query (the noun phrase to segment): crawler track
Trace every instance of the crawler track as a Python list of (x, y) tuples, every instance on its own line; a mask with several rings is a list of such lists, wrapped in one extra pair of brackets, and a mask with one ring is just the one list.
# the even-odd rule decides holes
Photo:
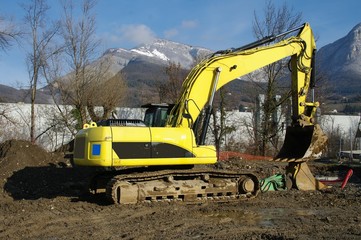
[(185, 170), (163, 170), (148, 172), (121, 174), (116, 173), (105, 175), (97, 179), (102, 179), (103, 183), (106, 182), (106, 197), (111, 203), (118, 204), (133, 204), (143, 202), (180, 201), (186, 202), (213, 201), (226, 201), (238, 199), (244, 199), (256, 197), (260, 188), (259, 182), (256, 176), (250, 173), (238, 173), (234, 172), (210, 170), (187, 169)]

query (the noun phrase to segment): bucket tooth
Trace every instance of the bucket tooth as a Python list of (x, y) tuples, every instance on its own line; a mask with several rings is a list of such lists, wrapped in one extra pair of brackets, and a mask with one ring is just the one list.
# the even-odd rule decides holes
[(301, 162), (303, 163), (290, 163), (287, 168), (287, 172), (292, 176), (293, 183), (293, 187), (297, 188), (297, 189), (302, 191), (317, 190), (328, 188), (329, 187), (325, 185), (315, 178), (311, 172), (306, 162)]

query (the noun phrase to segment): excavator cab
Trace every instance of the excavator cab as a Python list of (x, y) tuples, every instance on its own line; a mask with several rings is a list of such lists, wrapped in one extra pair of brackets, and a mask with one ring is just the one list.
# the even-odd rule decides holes
[(145, 110), (144, 123), (149, 127), (164, 127), (166, 124), (169, 115), (172, 108), (173, 108), (174, 104), (167, 104), (163, 103), (165, 104), (148, 104), (140, 106), (143, 108), (147, 108), (146, 112)]

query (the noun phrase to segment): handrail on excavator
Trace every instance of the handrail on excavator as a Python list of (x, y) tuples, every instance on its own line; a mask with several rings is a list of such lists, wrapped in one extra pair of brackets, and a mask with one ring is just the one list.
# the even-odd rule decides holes
[(277, 35), (273, 35), (264, 37), (263, 38), (253, 42), (237, 48), (234, 48), (226, 50), (220, 50), (214, 53), (212, 56), (219, 54), (223, 54), (225, 53), (241, 51), (246, 50), (260, 46), (265, 44), (271, 42), (275, 41), (276, 39), (289, 34), (296, 31), (304, 28), (306, 24), (307, 23), (305, 23), (300, 26), (289, 30), (284, 32)]

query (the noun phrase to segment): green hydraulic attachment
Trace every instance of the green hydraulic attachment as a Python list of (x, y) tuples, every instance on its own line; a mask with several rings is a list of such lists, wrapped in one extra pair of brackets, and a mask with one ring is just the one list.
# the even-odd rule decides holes
[(286, 176), (285, 174), (279, 174), (281, 173), (265, 178), (260, 181), (261, 188), (261, 192), (274, 191), (287, 190), (291, 188), (292, 187), (292, 183), (291, 179)]

